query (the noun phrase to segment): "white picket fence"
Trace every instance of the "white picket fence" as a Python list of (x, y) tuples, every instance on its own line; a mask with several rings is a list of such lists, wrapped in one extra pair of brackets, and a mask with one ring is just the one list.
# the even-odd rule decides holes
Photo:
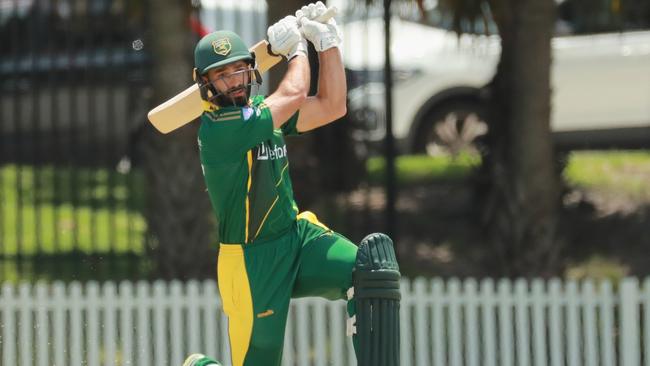
[[(501, 366), (619, 365), (624, 366), (650, 365), (650, 279), (641, 284), (630, 278), (615, 284), (604, 282), (519, 281), (425, 280), (404, 281), (401, 320), (402, 365)], [(226, 322), (220, 310), (218, 291), (214, 281), (182, 283), (178, 282), (96, 283), (2, 285), (0, 299), (0, 366), (117, 366), (179, 366), (187, 353), (204, 352), (225, 360), (229, 359)], [(286, 337), (283, 365), (355, 365), (354, 354), (349, 338), (345, 337), (345, 301), (329, 302), (318, 299), (301, 299), (293, 302)]]

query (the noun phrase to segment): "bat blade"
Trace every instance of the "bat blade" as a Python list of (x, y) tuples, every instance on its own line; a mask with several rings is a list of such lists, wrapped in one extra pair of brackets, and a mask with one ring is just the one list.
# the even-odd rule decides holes
[[(151, 110), (147, 114), (149, 120), (159, 132), (166, 134), (181, 127), (199, 117), (203, 111), (203, 102), (198, 85), (195, 83), (180, 93)], [(249, 50), (254, 53), (258, 69), (260, 73), (266, 72), (282, 60), (280, 56), (274, 55), (269, 52), (269, 44), (265, 39), (253, 45)], [(336, 7), (331, 7), (316, 20), (324, 22), (336, 15), (338, 11)]]
[(270, 69), (282, 60), (281, 56), (274, 55), (269, 52), (269, 44), (266, 40), (262, 40), (252, 47), (250, 50), (255, 53), (256, 59), (257, 67), (260, 73), (264, 73)]
[(200, 116), (203, 110), (202, 100), (200, 94), (199, 88), (197, 84), (193, 84), (182, 92), (148, 112), (148, 119), (159, 132), (166, 134), (186, 124)]

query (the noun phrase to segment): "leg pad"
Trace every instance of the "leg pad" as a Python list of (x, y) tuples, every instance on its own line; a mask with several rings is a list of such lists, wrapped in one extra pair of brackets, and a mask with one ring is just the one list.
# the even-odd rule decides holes
[(357, 357), (359, 366), (398, 366), (400, 357), (399, 342), (400, 338), (399, 329), (399, 310), (401, 297), (400, 288), (400, 273), (393, 246), (392, 240), (385, 234), (378, 233), (369, 235), (362, 241), (359, 247), (353, 276), (354, 296), (356, 303), (356, 335), (358, 343), (358, 350)]

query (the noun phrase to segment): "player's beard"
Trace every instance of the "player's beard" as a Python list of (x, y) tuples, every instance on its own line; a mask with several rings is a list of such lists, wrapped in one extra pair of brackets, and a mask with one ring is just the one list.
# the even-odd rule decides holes
[[(236, 106), (241, 107), (248, 105), (248, 97), (250, 93), (250, 87), (246, 85), (240, 85), (240, 86), (232, 88), (217, 96), (216, 99), (217, 104), (222, 107)], [(239, 93), (238, 92), (243, 90), (243, 95), (234, 96), (233, 94)]]

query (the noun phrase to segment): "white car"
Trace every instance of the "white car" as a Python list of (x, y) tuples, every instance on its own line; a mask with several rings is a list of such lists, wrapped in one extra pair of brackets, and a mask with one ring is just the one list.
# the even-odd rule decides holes
[[(485, 107), (480, 96), (481, 90), (494, 76), (500, 53), (500, 41), (497, 36), (459, 35), (449, 31), (395, 18), (391, 30), (392, 40), (391, 51), (393, 70), (393, 131), (401, 152), (427, 152), (434, 154), (443, 146), (447, 149), (450, 145), (463, 144), (484, 133), (486, 126), (482, 121), (481, 114)], [(551, 124), (556, 144), (562, 148), (650, 147), (650, 30), (589, 35), (556, 37), (552, 41), (553, 56), (552, 71), (552, 111)], [(351, 84), (349, 111), (355, 119), (365, 124), (355, 132), (355, 137), (362, 141), (379, 142), (385, 135), (383, 68), (384, 63), (383, 30), (384, 24), (382, 18), (373, 18), (366, 21), (349, 22), (343, 26), (344, 42), (343, 54)]]

